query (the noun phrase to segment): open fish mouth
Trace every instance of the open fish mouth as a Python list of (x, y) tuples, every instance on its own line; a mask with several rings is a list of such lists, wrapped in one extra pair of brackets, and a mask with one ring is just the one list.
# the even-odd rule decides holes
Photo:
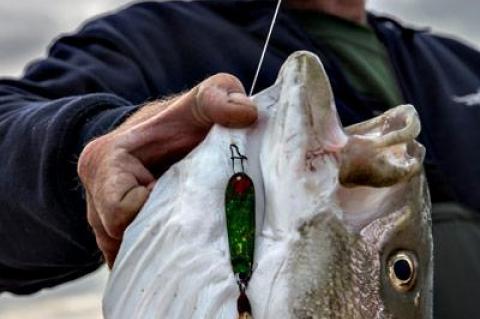
[(252, 128), (238, 130), (214, 127), (204, 142), (160, 178), (148, 201), (136, 219), (127, 230), (104, 296), (104, 318), (238, 318), (237, 301), (239, 290), (230, 264), (224, 205), (225, 187), (232, 173), (229, 146), (234, 145), (248, 158), (245, 169), (255, 185), (256, 213), (255, 251), (253, 272), (246, 292), (251, 304), (252, 318), (431, 318), (432, 260), (432, 243), (430, 227), (430, 202), (422, 167), (425, 150), (415, 139), (420, 131), (420, 123), (414, 107), (406, 105), (397, 107), (376, 118), (344, 129), (339, 120), (328, 78), (319, 59), (309, 52), (296, 52), (286, 61), (275, 84), (254, 97), (259, 109), (259, 119)]

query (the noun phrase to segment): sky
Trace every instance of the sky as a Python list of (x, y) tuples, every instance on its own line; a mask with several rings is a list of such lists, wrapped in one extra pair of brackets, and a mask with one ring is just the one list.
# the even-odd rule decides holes
[(450, 0), (369, 0), (368, 5), (372, 10), (389, 14), (399, 18), (406, 23), (421, 27), (431, 27), (433, 32), (449, 35), (466, 41), (470, 44), (480, 48), (479, 16), (480, 8), (480, 0), (458, 0), (454, 1)]
[[(104, 12), (117, 9), (132, 1), (124, 0), (0, 0), (0, 76), (19, 76), (26, 64), (45, 55), (46, 50), (51, 42), (61, 34), (74, 32), (84, 21)], [(0, 319), (46, 319), (94, 319), (101, 318), (101, 296), (108, 272), (104, 269), (84, 279), (29, 297), (17, 298), (7, 294), (0, 295)], [(439, 32), (463, 39), (471, 44), (480, 48), (480, 38), (478, 14), (480, 10), (480, 0), (369, 0), (368, 7), (373, 10), (395, 16), (406, 23), (421, 27), (432, 27), (433, 31)]]

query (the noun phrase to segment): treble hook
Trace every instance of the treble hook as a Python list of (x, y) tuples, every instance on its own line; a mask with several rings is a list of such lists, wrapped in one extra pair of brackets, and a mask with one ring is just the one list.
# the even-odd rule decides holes
[(240, 160), (240, 161), (242, 172), (243, 173), (245, 172), (244, 161), (248, 160), (248, 158), (244, 155), (241, 154), (237, 145), (233, 144), (231, 144), (230, 147), (232, 164), (232, 168), (234, 173), (235, 173), (235, 160)]

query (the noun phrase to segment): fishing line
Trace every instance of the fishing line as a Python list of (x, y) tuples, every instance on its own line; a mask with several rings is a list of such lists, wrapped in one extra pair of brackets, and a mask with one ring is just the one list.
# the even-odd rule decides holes
[[(253, 271), (256, 221), (255, 220), (255, 189), (253, 180), (245, 173), (245, 169), (244, 162), (248, 160), (246, 156), (241, 154), (238, 146), (232, 143), (230, 146), (233, 174), (229, 180), (225, 192), (225, 210), (228, 242), (230, 254), (230, 261), (240, 292), (237, 302), (238, 319), (252, 319), (252, 311), (250, 302), (246, 293), (247, 286)], [(250, 91), (249, 96), (252, 96), (263, 62), (278, 15), (282, 0), (278, 0), (277, 4), (262, 52)], [(235, 162), (240, 160), (241, 172), (235, 172)]]
[(249, 96), (252, 96), (262, 66), (270, 40), (278, 15), (282, 0), (278, 0), (276, 8), (274, 14), (266, 40), (263, 49), (257, 68), (252, 84), (249, 94)]

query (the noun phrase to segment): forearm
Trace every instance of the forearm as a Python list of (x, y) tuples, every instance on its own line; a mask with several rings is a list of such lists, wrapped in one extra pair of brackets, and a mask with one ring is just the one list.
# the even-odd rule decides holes
[[(88, 142), (111, 131), (138, 109), (137, 105), (150, 98), (148, 75), (140, 67), (130, 51), (124, 50), (135, 31), (132, 27), (120, 37), (112, 18), (91, 22), (77, 34), (59, 39), (51, 48), (47, 57), (29, 66), (22, 78), (15, 80), (0, 80), (0, 193), (0, 239), (2, 243), (0, 251), (0, 291), (10, 291), (18, 293), (30, 293), (45, 287), (56, 285), (90, 272), (102, 262), (101, 254), (96, 244), (95, 237), (87, 221), (85, 197), (78, 177), (76, 165), (81, 152)], [(130, 19), (127, 13), (122, 19)], [(162, 70), (155, 68), (156, 75)], [(147, 43), (140, 49), (146, 49)]]
[(95, 239), (86, 221), (84, 200), (76, 173), (76, 161), (84, 144), (95, 136), (106, 133), (120, 120), (135, 109), (122, 99), (112, 95), (96, 94), (52, 100), (42, 99), (13, 88), (11, 84), (0, 86), (0, 159), (2, 164), (0, 171), (0, 237), (2, 244), (0, 251), (0, 291), (11, 291), (17, 293), (29, 293), (73, 279), (93, 270), (101, 263), (101, 255), (95, 243)]

